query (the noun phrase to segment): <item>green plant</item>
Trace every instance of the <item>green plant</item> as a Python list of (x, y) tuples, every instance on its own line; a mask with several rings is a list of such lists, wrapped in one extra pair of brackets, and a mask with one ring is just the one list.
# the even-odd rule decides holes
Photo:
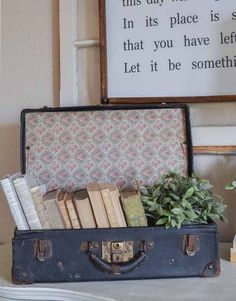
[(235, 179), (230, 183), (225, 186), (226, 191), (227, 190), (236, 190), (236, 179)]
[(219, 219), (226, 222), (226, 220), (223, 214), (226, 207), (222, 202), (222, 199), (218, 196), (213, 194), (211, 190), (212, 186), (207, 180), (201, 179), (195, 176), (189, 177), (185, 177), (173, 172), (171, 172), (161, 178), (162, 179), (151, 187), (141, 187), (140, 191), (146, 214), (149, 220), (149, 224), (162, 225), (167, 228), (175, 227), (179, 229), (182, 225), (203, 223), (204, 225), (213, 219)]

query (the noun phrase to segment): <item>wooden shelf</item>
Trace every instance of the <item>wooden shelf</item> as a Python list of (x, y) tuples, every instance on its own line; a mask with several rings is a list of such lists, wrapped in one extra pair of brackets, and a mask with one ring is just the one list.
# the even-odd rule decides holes
[(206, 154), (213, 155), (236, 155), (236, 145), (234, 146), (194, 146), (193, 149), (193, 153), (196, 155)]

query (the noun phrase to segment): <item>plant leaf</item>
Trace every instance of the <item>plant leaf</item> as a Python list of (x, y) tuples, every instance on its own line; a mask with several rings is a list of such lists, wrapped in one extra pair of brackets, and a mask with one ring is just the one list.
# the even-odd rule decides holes
[(167, 223), (168, 222), (168, 218), (166, 217), (159, 219), (156, 223), (156, 225), (163, 225)]
[(185, 211), (184, 213), (186, 217), (187, 217), (192, 221), (197, 218), (198, 218), (198, 215), (193, 211)]
[(185, 199), (186, 197), (186, 199), (192, 196), (194, 192), (194, 187), (190, 187), (192, 188), (189, 188), (186, 192), (184, 196)]
[(171, 193), (170, 192), (170, 196), (176, 201), (180, 201), (180, 197), (178, 195)]
[(208, 217), (213, 220), (216, 219), (220, 218), (219, 217), (219, 215), (217, 214), (208, 214)]
[(143, 186), (140, 188), (141, 195), (142, 194), (146, 196), (149, 196), (149, 193), (147, 188)]
[(178, 215), (183, 213), (183, 209), (179, 208), (174, 208), (170, 211), (172, 212), (176, 215)]

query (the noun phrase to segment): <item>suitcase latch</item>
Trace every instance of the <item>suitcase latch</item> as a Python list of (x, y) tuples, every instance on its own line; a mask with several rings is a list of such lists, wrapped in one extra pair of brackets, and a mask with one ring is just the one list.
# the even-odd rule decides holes
[(126, 241), (124, 242), (103, 242), (102, 245), (102, 259), (107, 262), (112, 263), (122, 263), (130, 261), (134, 256), (134, 246), (133, 241)]
[(196, 254), (200, 249), (200, 239), (199, 235), (184, 235), (183, 238), (183, 249), (185, 254), (191, 257), (196, 255)]
[(34, 243), (34, 255), (39, 261), (43, 262), (51, 258), (53, 253), (52, 250), (52, 244), (50, 240), (43, 239), (41, 240), (36, 240)]

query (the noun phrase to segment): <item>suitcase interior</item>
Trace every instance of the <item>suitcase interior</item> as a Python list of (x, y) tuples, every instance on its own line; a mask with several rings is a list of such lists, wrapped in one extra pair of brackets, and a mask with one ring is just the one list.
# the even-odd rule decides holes
[(184, 175), (192, 174), (192, 147), (188, 106), (183, 105), (121, 106), (103, 106), (34, 110), (23, 110), (21, 118), (21, 165), (22, 173), (32, 176), (38, 184), (47, 184), (49, 189), (55, 189), (59, 187), (68, 190), (73, 190), (84, 187), (89, 182), (115, 182), (120, 190), (134, 187), (134, 179), (139, 178), (143, 185), (149, 185), (156, 181), (161, 175), (173, 169)]

